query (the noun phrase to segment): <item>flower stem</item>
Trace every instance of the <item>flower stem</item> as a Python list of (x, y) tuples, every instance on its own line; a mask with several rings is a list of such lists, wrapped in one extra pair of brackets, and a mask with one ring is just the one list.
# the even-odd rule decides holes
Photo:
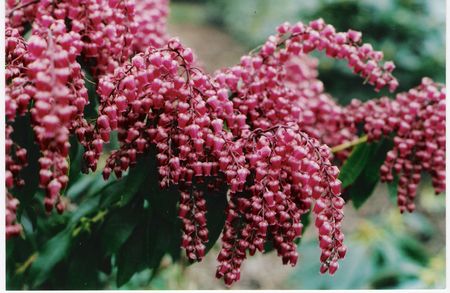
[(367, 141), (367, 135), (362, 136), (354, 140), (343, 143), (339, 145), (335, 146), (331, 148), (332, 153), (337, 153), (348, 148), (352, 147), (365, 142)]
[(18, 274), (23, 274), (31, 265), (36, 259), (38, 257), (38, 253), (37, 252), (33, 254), (25, 261), (25, 262), (16, 269), (15, 273)]

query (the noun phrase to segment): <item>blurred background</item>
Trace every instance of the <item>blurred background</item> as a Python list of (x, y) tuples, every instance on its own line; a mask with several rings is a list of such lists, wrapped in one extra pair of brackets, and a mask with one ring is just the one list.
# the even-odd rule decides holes
[[(334, 25), (338, 31), (345, 31), (350, 28), (363, 32), (363, 41), (371, 43), (375, 49), (383, 51), (387, 60), (393, 60), (397, 67), (394, 73), (400, 83), (399, 91), (407, 90), (419, 84), (422, 76), (428, 76), (439, 82), (445, 82), (445, 0), (356, 0), (352, 1), (266, 0), (216, 0), (176, 1), (172, 0), (169, 19), (169, 32), (171, 36), (177, 36), (188, 46), (193, 48), (205, 69), (209, 72), (238, 63), (241, 56), (260, 44), (275, 31), (276, 26), (285, 21), (293, 23), (300, 20), (306, 22), (319, 17)], [(418, 195), (418, 209), (414, 214), (401, 215), (384, 184), (380, 184), (366, 203), (358, 211), (350, 204), (346, 206), (344, 228), (349, 249), (346, 257), (341, 263), (341, 268), (334, 277), (319, 274), (319, 252), (314, 227), (309, 227), (299, 247), (300, 259), (296, 267), (283, 266), (280, 259), (273, 253), (251, 257), (244, 262), (240, 280), (232, 289), (406, 289), (445, 288), (445, 195), (435, 196), (429, 182), (425, 180)], [(135, 275), (123, 289), (224, 289), (223, 281), (214, 278), (218, 247), (214, 247), (201, 264), (189, 265), (171, 264), (170, 258), (163, 261), (163, 268), (150, 281), (151, 271), (144, 271)], [(353, 75), (345, 64), (328, 59), (319, 54), (320, 62), (320, 79), (324, 82), (326, 90), (342, 104), (346, 104), (353, 98), (365, 100), (388, 94), (383, 92), (377, 94), (368, 86), (363, 85), (361, 79)], [(108, 288), (115, 289), (113, 278)]]

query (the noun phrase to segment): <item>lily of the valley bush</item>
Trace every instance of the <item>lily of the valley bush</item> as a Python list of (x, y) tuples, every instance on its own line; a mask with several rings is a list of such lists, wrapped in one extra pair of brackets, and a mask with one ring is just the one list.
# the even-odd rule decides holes
[[(6, 15), (6, 179), (6, 234), (8, 239), (20, 234), (22, 227), (16, 216), (19, 201), (10, 190), (27, 184), (27, 178), (20, 178), (21, 169), (27, 165), (26, 150), (11, 139), (14, 119), (19, 115), (30, 115), (36, 143), (39, 147), (39, 185), (45, 192), (44, 206), (49, 214), (54, 208), (62, 214), (66, 207), (62, 198), (69, 181), (70, 136), (75, 136), (84, 149), (85, 172), (95, 171), (102, 154), (108, 155), (103, 171), (104, 180), (114, 175), (118, 180), (144, 156), (155, 149), (160, 188), (177, 187), (179, 191), (178, 215), (182, 223), (181, 245), (190, 261), (200, 261), (205, 255), (209, 236), (206, 213), (226, 213), (216, 275), (229, 285), (240, 279), (240, 266), (247, 256), (263, 251), (270, 242), (285, 264), (297, 265), (297, 239), (302, 236), (303, 218), (312, 210), (322, 251), (320, 272), (334, 274), (346, 252), (342, 228), (344, 199), (340, 194), (353, 182), (341, 181), (339, 168), (351, 163), (352, 150), (358, 142), (392, 140), (394, 145), (386, 152), (380, 169), (381, 181), (398, 182), (398, 204), (401, 212), (415, 210), (414, 200), (422, 172), (429, 172), (436, 194), (445, 191), (445, 87), (426, 78), (415, 88), (391, 98), (384, 97), (366, 102), (355, 101), (345, 107), (340, 105), (326, 92), (317, 72), (317, 60), (309, 56), (313, 51), (322, 51), (328, 58), (343, 59), (352, 71), (374, 87), (375, 93), (386, 86), (393, 93), (399, 84), (392, 74), (395, 68), (394, 62), (383, 60), (383, 53), (363, 42), (362, 34), (356, 31), (336, 32), (333, 26), (320, 19), (308, 23), (281, 24), (263, 45), (241, 59), (237, 65), (208, 74), (197, 65), (194, 52), (166, 34), (165, 25), (169, 2), (162, 0), (60, 0), (8, 0)], [(226, 210), (207, 210), (204, 187), (208, 190), (228, 189)], [(117, 133), (119, 148), (105, 153), (104, 145), (110, 143), (112, 132)], [(85, 118), (86, 106), (97, 103), (95, 119)], [(89, 95), (87, 83), (95, 83), (97, 95)]]

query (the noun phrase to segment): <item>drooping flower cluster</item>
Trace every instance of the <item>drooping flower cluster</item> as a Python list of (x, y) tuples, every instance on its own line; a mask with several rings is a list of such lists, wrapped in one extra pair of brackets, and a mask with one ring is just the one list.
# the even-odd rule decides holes
[(8, 239), (12, 237), (17, 236), (21, 233), (22, 229), (22, 226), (18, 223), (17, 222), (16, 215), (16, 211), (18, 207), (19, 203), (19, 201), (7, 192), (5, 199), (6, 200), (5, 205), (6, 209), (5, 213), (6, 219), (6, 228), (5, 226), (6, 239)]
[(168, 42), (168, 37), (166, 31), (166, 25), (169, 8), (168, 4), (170, 0), (136, 0), (135, 17), (135, 21), (138, 29), (137, 30), (133, 37), (133, 46), (137, 52), (145, 52), (148, 47), (160, 48)]
[[(11, 189), (15, 186), (20, 187), (25, 184), (24, 180), (19, 177), (19, 174), (23, 167), (27, 166), (27, 153), (26, 149), (22, 148), (13, 142), (11, 136), (13, 129), (11, 125), (6, 125), (5, 130), (6, 130), (5, 137), (5, 165), (6, 169), (5, 174), (5, 183), (7, 189)], [(19, 200), (15, 198), (7, 190), (6, 195), (6, 237), (9, 238), (13, 236), (17, 236), (22, 231), (22, 226), (16, 222), (16, 211), (19, 204)]]
[(162, 46), (167, 40), (166, 33), (166, 20), (168, 12), (168, 0), (141, 0), (137, 1), (129, 0), (89, 0), (61, 1), (55, 2), (47, 0), (8, 0), (6, 4), (7, 23), (23, 32), (25, 24), (34, 23), (39, 12), (45, 5), (45, 10), (55, 18), (70, 20), (69, 31), (82, 35), (83, 49), (83, 62), (87, 64), (95, 77), (105, 74), (113, 73), (115, 68), (121, 65), (137, 51), (143, 52), (146, 48)]
[[(131, 61), (115, 71), (114, 76), (106, 76), (100, 79), (98, 92), (100, 96), (99, 116), (97, 120), (97, 135), (103, 142), (109, 142), (110, 131), (117, 130), (120, 147), (109, 156), (103, 171), (104, 178), (108, 178), (113, 171), (117, 178), (131, 166), (136, 163), (137, 155), (149, 151), (152, 145), (156, 147), (160, 187), (164, 188), (177, 183), (181, 190), (180, 215), (183, 221), (183, 245), (190, 260), (200, 260), (205, 254), (204, 244), (207, 240), (207, 234), (205, 212), (205, 201), (200, 190), (191, 191), (193, 184), (201, 184), (209, 177), (218, 176), (218, 163), (213, 153), (222, 148), (226, 134), (223, 128), (223, 123), (206, 102), (211, 97), (215, 96), (216, 92), (212, 84), (204, 73), (194, 66), (194, 57), (191, 50), (182, 47), (178, 40), (172, 39), (162, 49), (150, 49), (146, 52), (135, 55)], [(94, 165), (96, 160), (90, 160), (89, 164)], [(98, 158), (98, 152), (93, 157)]]
[(90, 68), (94, 76), (100, 76), (104, 74), (113, 73), (116, 68), (123, 64), (133, 53), (133, 35), (137, 33), (137, 24), (134, 19), (135, 1), (131, 0), (84, 0), (79, 3), (74, 3), (68, 10), (68, 17), (73, 20), (72, 25), (72, 31), (79, 33), (83, 36), (83, 56), (87, 59), (87, 63), (92, 65)]
[(337, 259), (344, 257), (346, 249), (343, 245), (343, 235), (341, 229), (344, 200), (340, 197), (341, 189), (340, 182), (337, 178), (339, 171), (329, 162), (330, 152), (328, 148), (299, 130), (296, 124), (288, 126), (275, 126), (266, 130), (257, 129), (244, 136), (234, 144), (224, 150), (219, 160), (221, 171), (225, 173), (230, 189), (230, 199), (226, 214), (226, 220), (222, 240), (222, 248), (218, 257), (220, 263), (215, 276), (224, 278), (226, 284), (230, 285), (240, 279), (240, 267), (247, 254), (253, 255), (257, 250), (262, 252), (266, 243), (271, 242), (282, 259), (283, 264), (290, 263), (293, 267), (297, 263), (298, 255), (295, 239), (302, 236), (302, 227), (301, 216), (312, 210), (316, 217), (316, 223), (319, 233), (319, 240), (322, 251), (322, 273), (334, 274), (338, 266)]
[[(318, 60), (305, 55), (298, 56), (290, 56), (285, 65), (286, 73), (283, 83), (296, 93), (298, 100), (296, 104), (301, 105), (302, 108), (300, 121), (301, 129), (313, 137), (318, 139), (323, 143), (330, 146), (334, 146), (352, 140), (356, 138), (356, 134), (347, 128), (341, 126), (341, 122), (344, 118), (345, 112), (342, 107), (335, 101), (331, 95), (325, 92), (324, 85), (318, 78), (318, 69), (317, 71)], [(342, 160), (346, 159), (349, 154), (349, 150), (345, 150), (333, 155)]]
[(15, 119), (16, 115), (23, 115), (27, 111), (30, 99), (27, 89), (27, 84), (28, 80), (22, 69), (28, 62), (26, 43), (17, 30), (7, 26), (5, 33), (5, 46), (6, 60), (5, 77), (7, 85), (5, 92), (5, 112), (7, 125), (5, 127), (5, 155), (6, 171), (5, 176), (7, 189), (11, 189), (15, 185), (20, 186), (24, 184), (23, 180), (19, 178), (19, 172), (27, 163), (26, 155), (27, 151), (13, 142), (11, 135), (14, 130), (11, 124)]
[(193, 66), (193, 56), (190, 49), (184, 49), (177, 40), (172, 39), (166, 47), (159, 50), (153, 49), (137, 55), (123, 67), (116, 70), (114, 76), (106, 76), (99, 81), (99, 93), (100, 97), (99, 116), (97, 120), (97, 129), (104, 142), (109, 142), (109, 135), (112, 130), (118, 130), (118, 138), (122, 144), (120, 149), (113, 152), (107, 161), (107, 165), (103, 173), (106, 179), (113, 170), (117, 177), (131, 165), (135, 163), (137, 153), (142, 153), (148, 150), (151, 143), (155, 143), (158, 153), (157, 158), (160, 165), (159, 172), (161, 177), (160, 186), (164, 187), (181, 182), (192, 184), (193, 176), (201, 176), (211, 172), (213, 166), (208, 161), (209, 152), (204, 149), (206, 145), (212, 147), (210, 139), (214, 140), (213, 115), (209, 115), (205, 100), (215, 92), (205, 75)]
[(419, 86), (406, 92), (397, 94), (395, 100), (391, 100), (385, 97), (378, 100), (371, 100), (365, 103), (355, 100), (346, 108), (347, 126), (355, 131), (358, 123), (363, 123), (364, 129), (368, 136), (369, 141), (377, 140), (384, 136), (388, 136), (393, 133), (394, 148), (387, 153), (386, 159), (381, 168), (381, 180), (389, 182), (394, 181), (394, 176), (398, 176), (398, 204), (401, 212), (407, 211), (412, 212), (415, 208), (414, 200), (421, 177), (422, 172), (430, 173), (433, 185), (437, 194), (445, 191), (445, 154), (446, 150), (445, 123), (445, 87), (432, 81), (428, 78), (424, 78)]
[(88, 95), (85, 87), (80, 65), (76, 62), (76, 58), (81, 53), (82, 47), (81, 36), (73, 31), (67, 32), (63, 19), (59, 19), (57, 14), (47, 7), (52, 5), (41, 2), (38, 6), (39, 11), (33, 24), (32, 35), (28, 42), (28, 51), (30, 55), (30, 62), (27, 67), (28, 78), (31, 85), (28, 91), (34, 102), (33, 107), (30, 111), (34, 131), (42, 156), (39, 160), (40, 168), (40, 186), (46, 189), (47, 195), (45, 199), (46, 210), (50, 212), (55, 205), (60, 213), (65, 208), (58, 198), (68, 182), (68, 163), (66, 159), (70, 148), (69, 137), (72, 121), (83, 115), (84, 106), (88, 103)]
[[(298, 130), (298, 126), (278, 127), (264, 135), (261, 129), (251, 130), (242, 114), (236, 113), (225, 89), (217, 89), (217, 84), (196, 67), (191, 50), (183, 48), (177, 40), (171, 39), (167, 46), (160, 49), (151, 49), (135, 56), (112, 76), (106, 76), (99, 81), (99, 93), (101, 100), (97, 125), (98, 135), (106, 139), (111, 131), (117, 129), (121, 148), (110, 155), (103, 173), (106, 179), (114, 172), (117, 177), (136, 161), (136, 155), (148, 151), (152, 145), (156, 146), (160, 184), (162, 188), (175, 184), (179, 186), (181, 193), (179, 215), (183, 223), (183, 245), (190, 260), (200, 260), (204, 255), (208, 232), (206, 226), (205, 201), (201, 192), (192, 187), (207, 181), (212, 188), (226, 182), (230, 189), (230, 205), (227, 211), (228, 219), (224, 234), (228, 236), (236, 214), (246, 218), (247, 227), (242, 231), (238, 230), (233, 236), (250, 244), (240, 249), (244, 254), (248, 248), (253, 255), (258, 247), (261, 252), (267, 240), (276, 236), (275, 246), (285, 263), (296, 263), (297, 254), (294, 239), (300, 236), (301, 227), (300, 216), (311, 209), (313, 196), (321, 207), (316, 209), (321, 243), (327, 257), (321, 257), (324, 264), (323, 272), (329, 269), (332, 275), (337, 267), (338, 251), (342, 245), (343, 236), (340, 230), (343, 201), (340, 197), (340, 183), (337, 179), (338, 170), (328, 160), (330, 153), (328, 149)], [(230, 284), (238, 279), (239, 265), (235, 264), (225, 270), (228, 262), (239, 262), (240, 256), (232, 257), (226, 262), (223, 258), (228, 246), (224, 235), (224, 250), (220, 259), (222, 263), (217, 276), (225, 276), (225, 283)], [(223, 117), (228, 117), (227, 125), (234, 125), (236, 136), (224, 128)], [(248, 203), (240, 210), (233, 210), (236, 201)], [(254, 233), (260, 226), (266, 231), (258, 236)], [(257, 211), (249, 206), (251, 202), (260, 204)], [(270, 163), (274, 168), (270, 174), (265, 173)], [(268, 219), (262, 212), (267, 203)], [(279, 219), (283, 219), (284, 226), (278, 224)], [(255, 222), (250, 221), (253, 214)]]
[[(300, 22), (294, 25), (286, 23), (278, 27), (278, 34), (269, 37), (258, 53), (242, 57), (240, 64), (220, 72), (215, 76), (221, 87), (226, 87), (231, 91), (234, 108), (243, 115), (241, 119), (248, 119), (251, 127), (266, 129), (278, 123), (294, 122), (299, 124), (300, 128), (316, 138), (323, 139), (330, 144), (337, 144), (352, 137), (350, 133), (341, 133), (336, 126), (340, 118), (341, 110), (323, 91), (323, 85), (316, 77), (314, 65), (307, 55), (314, 51), (324, 51), (327, 57), (346, 60), (355, 73), (360, 75), (364, 78), (378, 90), (386, 86), (392, 91), (398, 86), (397, 80), (390, 74), (394, 68), (392, 62), (382, 63), (383, 53), (378, 51), (374, 51), (370, 44), (361, 44), (361, 33), (350, 30), (345, 33), (336, 33), (334, 27), (325, 23), (321, 18), (306, 25)], [(234, 124), (227, 120), (230, 129), (234, 132)]]
[(5, 76), (6, 82), (9, 86), (6, 87), (5, 103), (5, 112), (7, 120), (13, 121), (16, 115), (22, 115), (27, 111), (30, 99), (29, 93), (28, 95), (25, 89), (28, 80), (23, 69), (27, 66), (28, 61), (27, 54), (27, 48), (25, 40), (22, 37), (17, 29), (14, 29), (8, 26), (5, 31), (5, 48), (6, 60)]
[[(11, 136), (14, 130), (11, 124), (15, 119), (16, 115), (22, 115), (26, 112), (31, 97), (24, 91), (28, 80), (22, 69), (27, 63), (27, 48), (24, 40), (19, 33), (19, 31), (8, 26), (5, 31), (5, 61), (6, 65), (5, 70), (5, 79), (7, 85), (5, 91), (5, 114), (6, 118), (5, 133), (5, 180), (6, 188), (10, 190), (15, 186), (20, 187), (25, 184), (24, 180), (20, 178), (20, 172), (27, 164), (27, 150), (13, 141)], [(7, 190), (6, 197), (6, 234), (7, 238), (18, 235), (21, 230), (21, 225), (16, 222), (16, 210), (19, 203), (18, 199), (15, 199)]]
[[(65, 1), (23, 1), (7, 1), (7, 12), (6, 49), (7, 59), (6, 78), (7, 82), (6, 95), (6, 118), (13, 121), (16, 114), (21, 115), (27, 113), (29, 102), (34, 101), (31, 111), (32, 119), (37, 141), (41, 149), (42, 157), (39, 161), (40, 165), (40, 185), (47, 189), (46, 205), (48, 210), (56, 204), (60, 212), (64, 208), (57, 198), (67, 183), (67, 163), (66, 159), (70, 145), (67, 138), (70, 133), (75, 133), (82, 144), (87, 150), (87, 156), (102, 152), (103, 140), (95, 136), (94, 126), (83, 118), (84, 107), (89, 101), (79, 61), (84, 60), (88, 65), (96, 65), (91, 68), (95, 78), (103, 74), (114, 72), (133, 52), (133, 34), (138, 32), (143, 35), (143, 31), (138, 29), (134, 16), (134, 1), (117, 1), (95, 0)], [(140, 17), (150, 9), (160, 9), (159, 21), (164, 24), (167, 13), (163, 11), (164, 1), (140, 1)], [(28, 23), (32, 23), (31, 36), (27, 44), (20, 34)], [(161, 25), (154, 29), (154, 35), (165, 36), (165, 31)], [(139, 40), (141, 47), (147, 42), (151, 43), (151, 35)], [(157, 29), (162, 29), (158, 34)]]
[(5, 0), (5, 13), (6, 17), (5, 19), (6, 25), (16, 29), (21, 33), (25, 32), (24, 31), (24, 26), (27, 24), (32, 23), (35, 17), (37, 10), (37, 3), (41, 0)]
[(186, 252), (186, 255), (191, 262), (196, 261), (201, 261), (205, 255), (206, 251), (205, 243), (207, 243), (209, 234), (206, 223), (206, 201), (202, 191), (198, 190), (194, 187), (190, 190), (184, 186), (180, 188), (180, 196), (179, 211), (178, 215), (182, 222), (182, 230), (183, 232), (181, 246)]

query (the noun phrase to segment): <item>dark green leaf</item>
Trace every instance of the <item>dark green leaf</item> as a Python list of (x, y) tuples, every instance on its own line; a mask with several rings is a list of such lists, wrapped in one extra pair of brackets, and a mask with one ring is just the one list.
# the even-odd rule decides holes
[(27, 150), (27, 157), (28, 165), (21, 170), (20, 174), (20, 178), (24, 179), (26, 184), (20, 188), (16, 188), (11, 192), (20, 199), (19, 213), (20, 215), (22, 209), (29, 205), (35, 194), (38, 189), (39, 181), (39, 165), (38, 160), (40, 156), (39, 146), (35, 142), (35, 138), (31, 123), (30, 115), (26, 114), (25, 116), (17, 116), (13, 124), (14, 131), (11, 136), (14, 142)]
[(84, 110), (84, 114), (87, 119), (94, 118), (98, 116), (97, 111), (98, 103), (99, 99), (98, 95), (96, 91), (96, 84), (93, 83), (94, 79), (94, 77), (90, 74), (88, 66), (83, 62), (79, 62), (82, 66), (84, 75), (85, 86), (88, 91), (89, 101)]
[(71, 145), (69, 155), (70, 168), (69, 171), (69, 183), (67, 189), (68, 189), (75, 183), (81, 178), (79, 177), (86, 178), (90, 178), (93, 176), (86, 176), (82, 177), (82, 173), (81, 172), (82, 164), (84, 164), (83, 157), (82, 158), (83, 152), (83, 148), (80, 144), (77, 139), (73, 134), (70, 138), (70, 143)]
[(100, 195), (99, 204), (100, 208), (106, 208), (112, 205), (118, 201), (119, 201), (123, 194), (124, 190), (126, 186), (126, 181), (123, 179), (119, 180), (114, 180), (109, 183), (101, 189), (98, 193)]
[(65, 275), (66, 277), (63, 284), (60, 285), (64, 288), (71, 290), (76, 289), (81, 290), (94, 289), (99, 287), (98, 268), (100, 264), (99, 245), (98, 237), (92, 235), (85, 234), (86, 236), (81, 239), (76, 239), (73, 244), (73, 250), (70, 255), (70, 258), (67, 262), (68, 271)]
[(364, 169), (369, 161), (370, 157), (373, 156), (374, 151), (377, 145), (373, 144), (364, 143), (356, 146), (350, 155), (341, 168), (339, 178), (342, 182), (342, 188), (345, 188), (352, 184), (358, 177)]
[(385, 159), (387, 151), (391, 149), (392, 143), (389, 139), (383, 139), (382, 141), (375, 143), (371, 143), (372, 146), (370, 147), (371, 151), (365, 167), (362, 171), (358, 177), (350, 187), (346, 190), (347, 194), (352, 200), (354, 207), (358, 209), (358, 208), (362, 206), (366, 200), (370, 197), (378, 182), (380, 177), (379, 172), (381, 166)]
[(226, 217), (225, 215), (225, 211), (227, 204), (227, 193), (228, 189), (225, 187), (217, 192), (212, 192), (204, 191), (204, 196), (206, 200), (207, 204), (207, 212), (206, 214), (209, 239), (206, 245), (206, 253), (213, 247), (222, 232)]
[(394, 176), (394, 180), (392, 182), (388, 182), (387, 185), (388, 192), (389, 198), (393, 204), (396, 204), (397, 202), (397, 196), (398, 180), (398, 176)]
[(124, 206), (129, 203), (141, 188), (148, 185), (147, 178), (149, 178), (152, 169), (151, 165), (151, 161), (156, 159), (150, 155), (146, 155), (146, 156), (139, 158), (136, 166), (131, 167), (127, 175), (120, 179), (115, 181), (112, 181), (114, 185), (108, 186), (103, 190), (101, 192), (100, 207), (106, 207), (111, 205), (114, 203), (119, 202), (120, 206)]
[(147, 178), (151, 175), (151, 161), (155, 159), (153, 153), (144, 157), (141, 157), (136, 166), (131, 168), (126, 178), (126, 188), (122, 198), (120, 202), (122, 206), (126, 205), (142, 187), (147, 185), (146, 182)]
[(352, 199), (353, 205), (356, 209), (360, 208), (365, 202), (372, 194), (378, 182), (378, 178), (366, 179), (362, 179), (358, 178), (358, 179), (348, 192), (350, 198)]
[[(174, 187), (163, 190), (159, 188), (155, 154), (153, 151), (139, 162), (137, 166), (131, 169), (126, 179), (127, 182), (126, 187), (127, 194), (121, 197), (120, 204), (124, 205), (137, 196), (147, 199), (149, 203), (148, 209), (144, 209), (143, 219), (140, 222), (131, 236), (120, 249), (118, 255), (118, 266), (117, 285), (120, 287), (132, 277), (134, 273), (139, 271), (146, 267), (154, 269), (158, 268), (163, 256), (169, 251), (177, 247), (179, 251), (181, 238), (175, 230), (179, 222), (177, 215), (177, 204), (179, 197), (179, 191)], [(124, 259), (130, 249), (142, 251), (129, 259)], [(141, 243), (139, 244), (130, 244), (131, 241)], [(172, 255), (176, 256), (176, 252), (172, 251)], [(139, 240), (132, 240), (137, 237)], [(135, 235), (139, 233), (139, 237)]]
[(130, 237), (120, 249), (117, 255), (117, 265), (118, 269), (116, 282), (118, 287), (120, 287), (129, 281), (130, 278), (137, 272), (145, 268), (146, 264), (146, 256), (150, 253), (147, 248), (146, 229), (146, 223), (144, 222), (136, 227)]
[(181, 233), (181, 228), (180, 221), (177, 216), (177, 204), (179, 197), (179, 191), (174, 187), (167, 190), (159, 190), (157, 183), (151, 185), (158, 190), (156, 193), (151, 193), (149, 199), (152, 212), (149, 222), (148, 229), (146, 236), (148, 240), (148, 245), (147, 250), (150, 252), (148, 260), (148, 268), (157, 268), (161, 260), (165, 253), (169, 252), (173, 259), (178, 259), (180, 255)]
[[(76, 180), (73, 180), (73, 182), (68, 188), (66, 192), (67, 196), (68, 196), (72, 199), (76, 199), (83, 195), (87, 195), (89, 194), (85, 194), (91, 185), (97, 180), (102, 180), (103, 182), (103, 179), (98, 176), (91, 174), (92, 175), (82, 176)], [(72, 171), (71, 169), (71, 173), (72, 175)]]
[(146, 171), (149, 175), (147, 179), (141, 186), (139, 193), (147, 199), (152, 210), (150, 221), (147, 234), (148, 240), (148, 250), (151, 251), (148, 261), (148, 267), (156, 269), (165, 253), (169, 253), (174, 261), (180, 257), (181, 231), (181, 222), (178, 218), (177, 205), (180, 195), (177, 187), (172, 187), (162, 190), (159, 187), (156, 159), (154, 151), (151, 151), (146, 166)]
[(99, 197), (92, 197), (85, 200), (77, 207), (76, 211), (72, 214), (70, 219), (68, 225), (69, 226), (75, 225), (82, 217), (87, 215), (97, 210), (98, 209)]
[(67, 255), (71, 245), (72, 238), (70, 229), (65, 229), (49, 240), (38, 252), (38, 256), (31, 266), (30, 268), (29, 275), (33, 287), (36, 287), (52, 276), (51, 272), (55, 265), (63, 259)]
[(117, 252), (122, 245), (130, 236), (138, 222), (140, 217), (137, 215), (142, 211), (134, 209), (130, 205), (125, 207), (111, 212), (110, 213), (102, 226), (100, 231), (101, 251), (105, 257), (106, 256)]

